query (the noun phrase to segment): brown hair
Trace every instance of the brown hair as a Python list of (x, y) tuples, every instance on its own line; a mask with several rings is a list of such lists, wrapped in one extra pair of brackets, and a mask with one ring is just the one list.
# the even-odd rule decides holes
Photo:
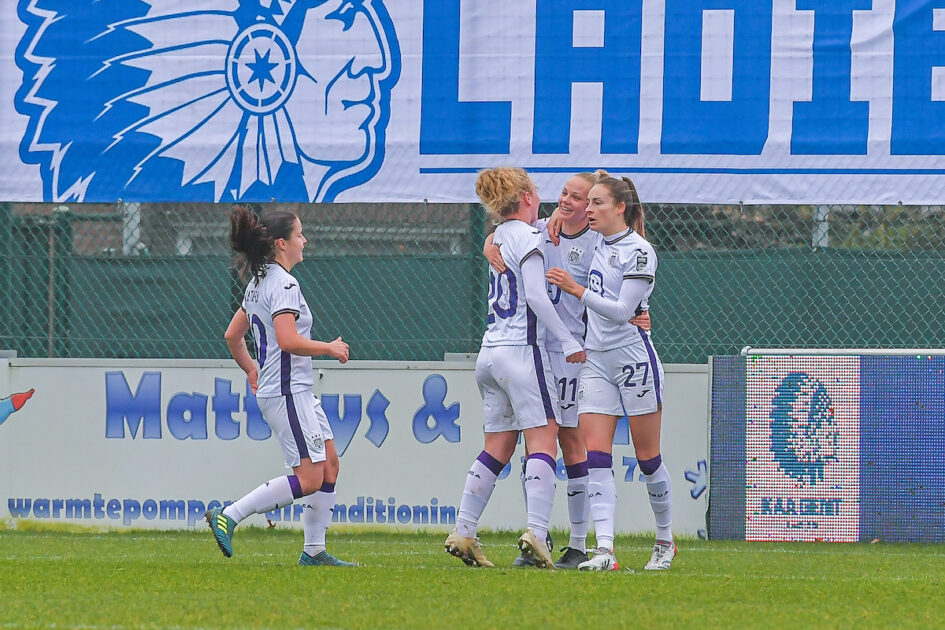
[(498, 220), (516, 212), (519, 207), (519, 202), (523, 193), (535, 191), (535, 187), (530, 177), (523, 169), (514, 167), (499, 167), (485, 170), (479, 172), (476, 183), (476, 193), (488, 211)]
[(297, 215), (291, 212), (276, 210), (270, 210), (263, 213), (261, 217), (244, 205), (235, 205), (230, 214), (230, 246), (237, 254), (237, 266), (243, 279), (254, 278), (257, 282), (266, 275), (265, 265), (273, 260), (275, 252), (275, 240), (282, 238), (290, 238)]
[(595, 174), (598, 178), (596, 185), (601, 185), (606, 187), (617, 204), (624, 203), (625, 207), (623, 218), (626, 225), (638, 233), (641, 237), (646, 238), (645, 231), (645, 221), (644, 210), (634, 183), (628, 177), (614, 178), (606, 170), (598, 170)]

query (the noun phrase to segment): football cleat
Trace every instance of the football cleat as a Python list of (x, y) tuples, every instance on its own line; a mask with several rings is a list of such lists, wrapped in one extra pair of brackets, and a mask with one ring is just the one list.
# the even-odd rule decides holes
[(329, 554), (326, 549), (313, 556), (312, 556), (303, 551), (297, 563), (301, 566), (325, 566), (348, 567), (353, 567), (360, 566), (355, 562), (345, 562)]
[(455, 528), (447, 538), (444, 544), (445, 550), (452, 555), (462, 560), (467, 566), (480, 567), (494, 567), (494, 564), (487, 559), (484, 555), (480, 544), (477, 538), (469, 538), (460, 536)]
[(563, 554), (559, 560), (555, 564), (556, 569), (577, 569), (581, 563), (585, 562), (590, 559), (587, 553), (571, 547), (565, 547), (563, 550)]
[[(530, 557), (522, 553), (513, 561), (513, 567), (524, 568), (537, 566), (537, 562)], [(553, 542), (549, 531), (546, 537), (545, 541), (548, 548), (549, 552), (553, 551)]]
[(588, 560), (579, 564), (577, 568), (581, 571), (615, 571), (619, 569), (619, 565), (612, 551), (605, 548), (599, 548), (594, 551), (594, 555)]
[(527, 556), (522, 552), (513, 562), (513, 567), (531, 567), (536, 566), (537, 563), (529, 556)]
[(523, 556), (530, 558), (538, 568), (547, 568), (554, 569), (554, 562), (547, 544), (547, 540), (539, 541), (531, 528), (528, 528), (518, 540), (518, 546), (521, 551)]
[(237, 523), (231, 518), (224, 514), (222, 506), (210, 509), (205, 514), (205, 518), (223, 555), (228, 558), (232, 557), (233, 553), (232, 548), (232, 537)]
[(653, 548), (651, 558), (644, 568), (646, 570), (669, 570), (673, 560), (677, 553), (677, 549), (674, 541), (665, 541), (657, 540)]

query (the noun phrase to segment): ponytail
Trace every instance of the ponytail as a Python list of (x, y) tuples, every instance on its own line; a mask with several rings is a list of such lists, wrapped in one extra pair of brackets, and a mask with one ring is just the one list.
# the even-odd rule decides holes
[(230, 246), (237, 253), (236, 264), (244, 281), (251, 277), (258, 283), (266, 274), (266, 265), (273, 260), (275, 252), (275, 241), (280, 238), (289, 238), (297, 216), (291, 212), (281, 211), (267, 211), (260, 217), (247, 206), (241, 204), (235, 206), (230, 214)]

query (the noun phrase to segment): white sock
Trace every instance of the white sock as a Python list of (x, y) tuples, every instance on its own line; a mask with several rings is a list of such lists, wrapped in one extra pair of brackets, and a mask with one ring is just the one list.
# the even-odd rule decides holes
[[(295, 497), (292, 485), (286, 475), (271, 480), (261, 485), (223, 510), (224, 514), (238, 523), (253, 514), (262, 514), (283, 507), (292, 503)], [(300, 490), (296, 490), (300, 497)]]
[(456, 519), (458, 535), (472, 539), (476, 537), (478, 521), (493, 492), (497, 478), (497, 474), (491, 470), (477, 458), (474, 462), (467, 476), (461, 501)]
[(614, 545), (614, 525), (616, 505), (616, 488), (612, 468), (589, 468), (588, 497), (590, 505), (590, 512), (594, 522), (597, 546), (613, 551)]
[(526, 509), (526, 520), (527, 518), (527, 514), (528, 496), (525, 483), (526, 477), (526, 461), (523, 461), (521, 466), (520, 475), (520, 480), (523, 499), (523, 504)]
[(539, 454), (531, 456), (526, 460), (525, 477), (526, 502), (528, 514), (528, 527), (532, 529), (535, 535), (541, 542), (547, 537), (555, 490), (555, 467), (547, 462), (545, 458), (551, 459), (549, 455)]
[(665, 464), (661, 463), (657, 470), (651, 475), (644, 475), (651, 507), (655, 517), (657, 532), (656, 536), (657, 540), (673, 541), (671, 526), (672, 521), (671, 506), (672, 500), (670, 476)]
[(334, 484), (330, 484), (331, 492), (320, 490), (302, 499), (303, 509), (302, 517), (304, 532), (304, 545), (303, 549), (309, 556), (314, 556), (326, 549), (326, 533), (331, 521), (334, 509), (336, 494), (334, 490)]
[(567, 487), (568, 507), (570, 526), (570, 538), (568, 546), (579, 551), (586, 551), (586, 538), (589, 527), (589, 504), (587, 492), (589, 476), (585, 475), (577, 478), (569, 478)]

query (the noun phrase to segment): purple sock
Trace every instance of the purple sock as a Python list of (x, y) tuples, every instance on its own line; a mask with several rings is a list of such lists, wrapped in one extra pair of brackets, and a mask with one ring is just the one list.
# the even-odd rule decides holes
[(584, 461), (571, 465), (566, 465), (566, 470), (568, 479), (573, 479), (587, 476), (589, 468), (588, 461)]
[(613, 460), (612, 454), (599, 451), (589, 451), (588, 454), (587, 464), (590, 469), (597, 468), (602, 468), (611, 469)]
[(477, 456), (477, 460), (497, 476), (499, 475), (504, 467), (504, 465), (487, 452), (484, 450)]
[(641, 472), (645, 475), (652, 475), (658, 470), (662, 462), (661, 455), (659, 454), (655, 457), (648, 460), (638, 460), (638, 465)]

